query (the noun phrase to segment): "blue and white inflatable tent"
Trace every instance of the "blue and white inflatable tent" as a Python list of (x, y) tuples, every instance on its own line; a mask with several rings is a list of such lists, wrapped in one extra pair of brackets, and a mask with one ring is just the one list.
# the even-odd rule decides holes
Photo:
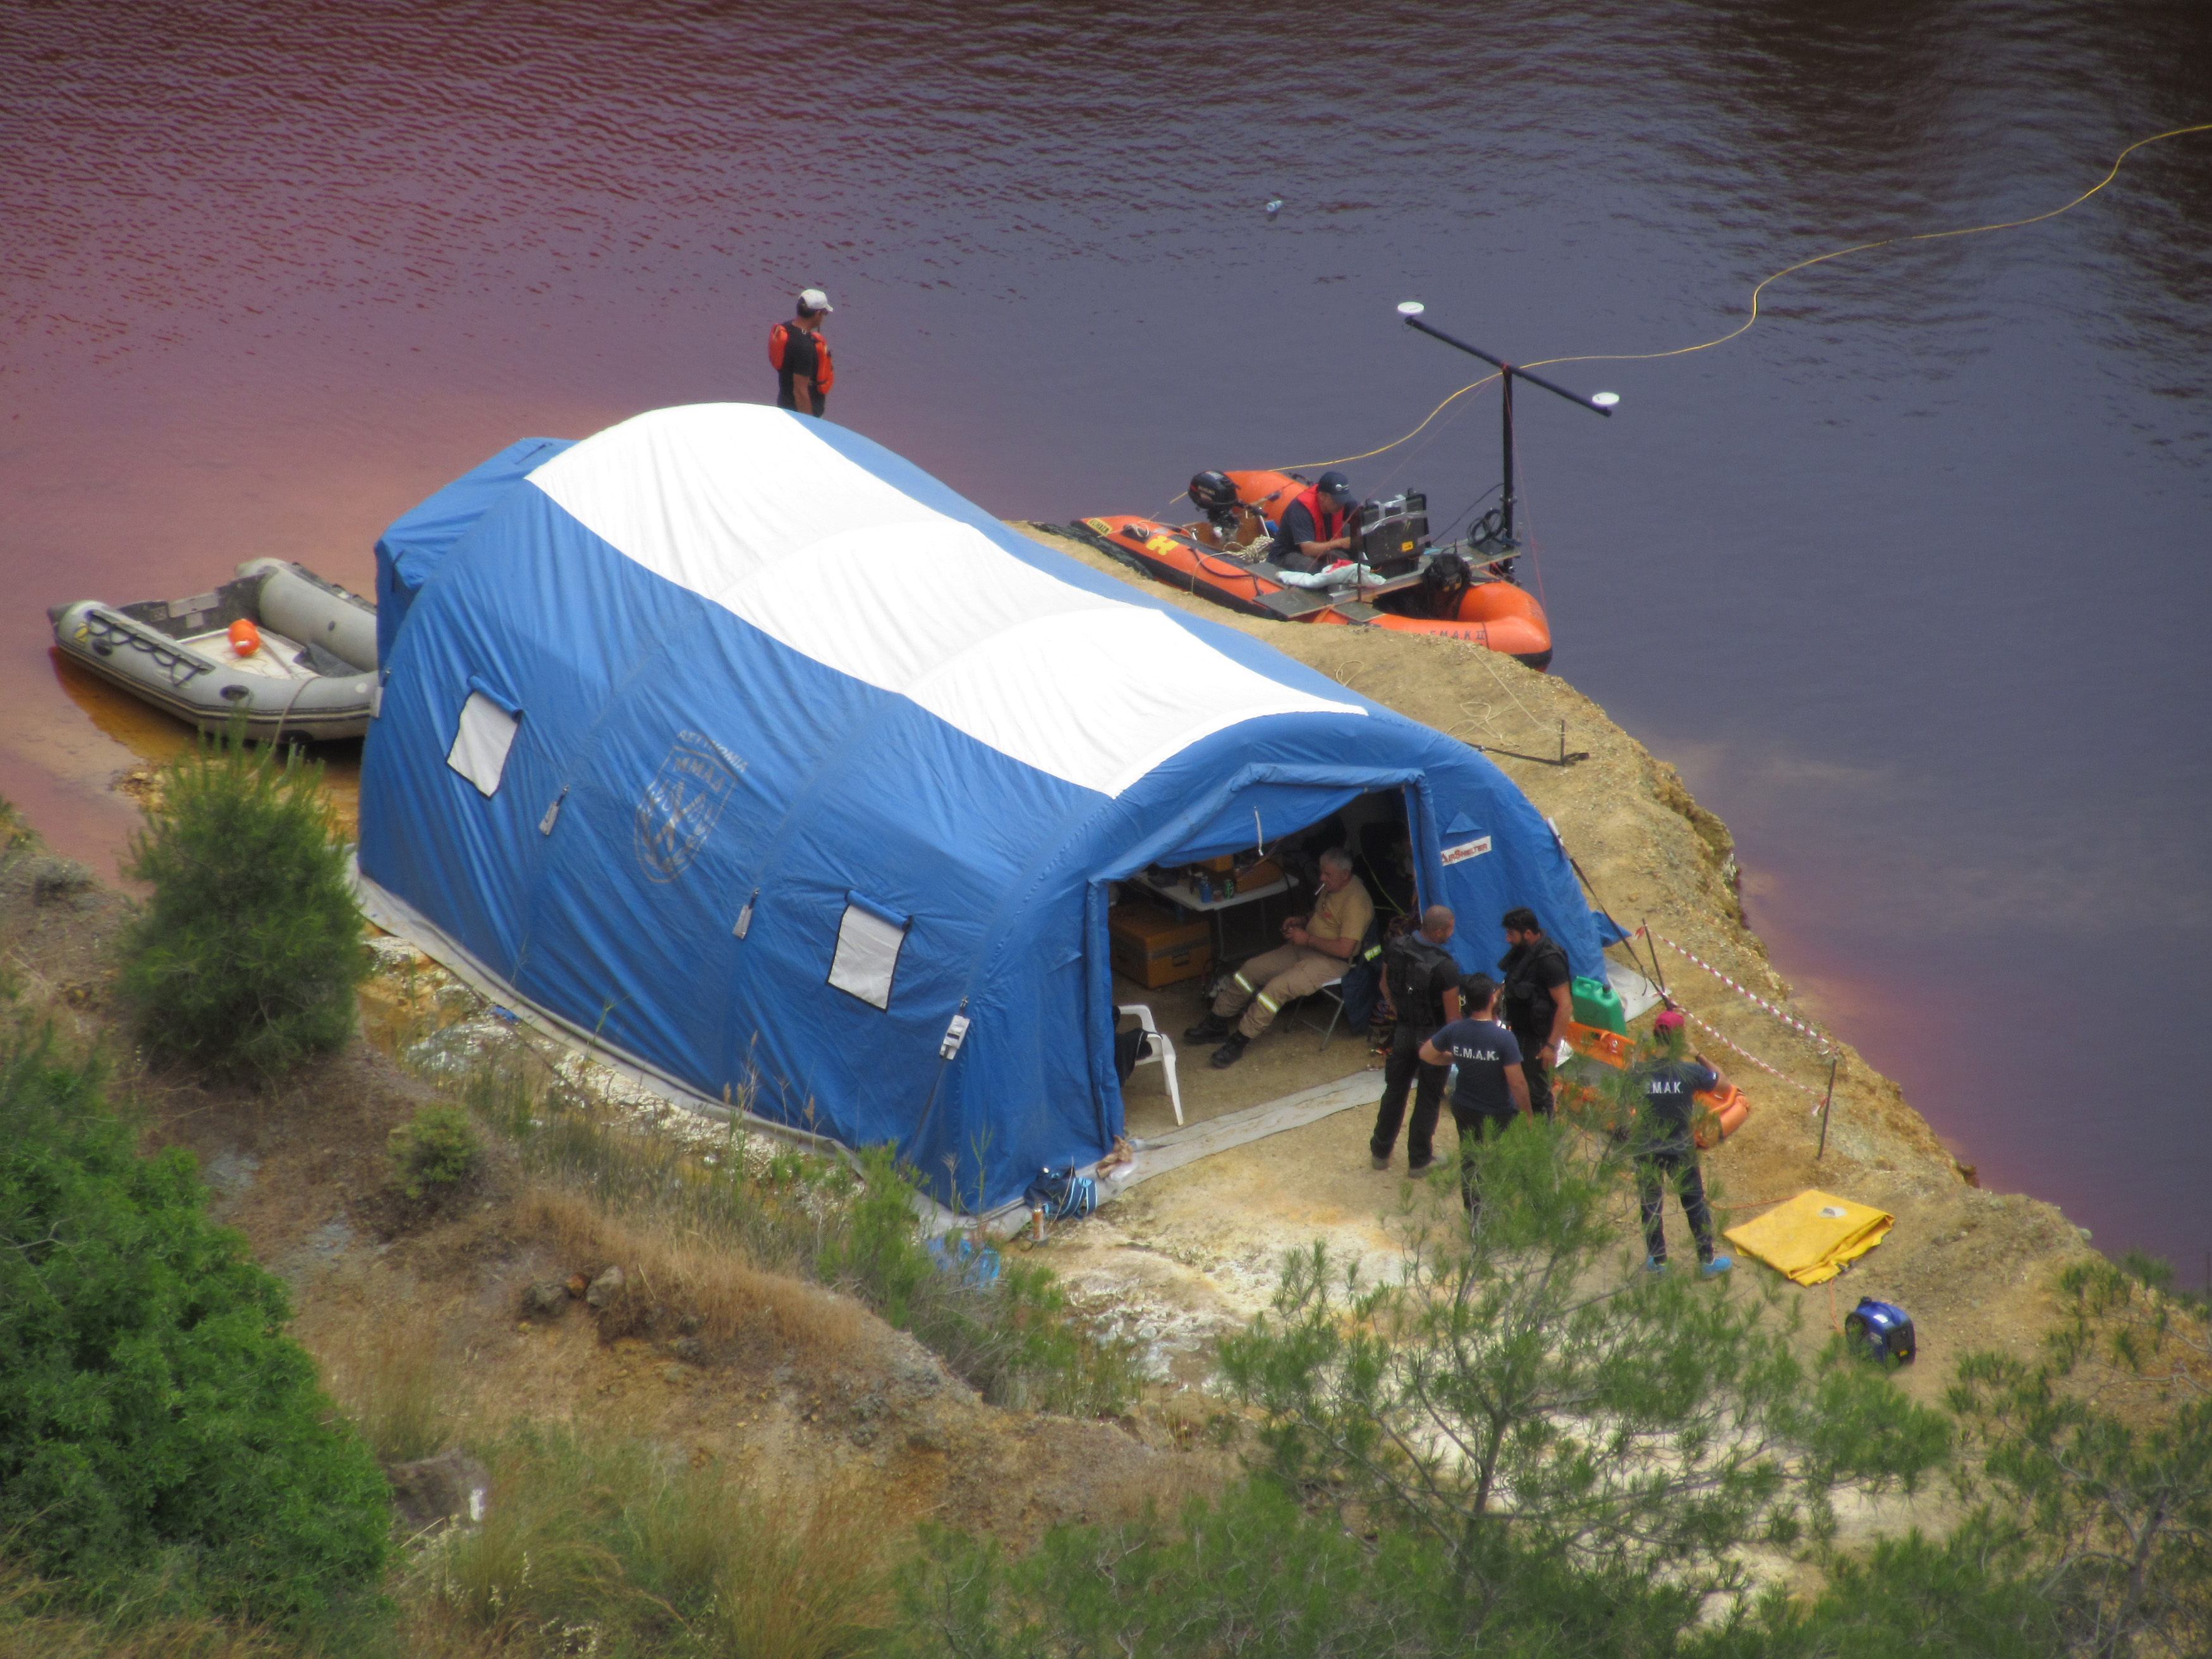
[[(381, 703), (365, 749), (359, 861), (373, 905), (520, 1006), (550, 1016), (696, 1099), (745, 1098), (762, 1116), (855, 1146), (890, 1142), (947, 1197), (948, 1157), (967, 1204), (1009, 1201), (1043, 1164), (1100, 1157), (1122, 1127), (1106, 933), (1106, 883), (1144, 868), (1227, 853), (1316, 822), (1363, 792), (1403, 787), (1423, 899), (1455, 908), (1461, 960), (1486, 966), (1503, 948), (1495, 918), (1518, 902), (1534, 907), (1580, 973), (1602, 974), (1600, 934), (1553, 834), (1518, 788), (1472, 749), (1358, 696), (1243, 634), (1194, 617), (1027, 540), (888, 450), (841, 428), (759, 405), (711, 404), (648, 412), (583, 441), (518, 443), (401, 518), (378, 544)], [(956, 1014), (971, 1022), (952, 1059), (942, 1058)]]

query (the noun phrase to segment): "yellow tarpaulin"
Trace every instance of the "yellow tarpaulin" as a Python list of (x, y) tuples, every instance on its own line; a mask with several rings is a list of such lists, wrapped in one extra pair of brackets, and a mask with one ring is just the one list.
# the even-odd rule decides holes
[(1893, 1216), (1863, 1205), (1810, 1189), (1751, 1221), (1727, 1230), (1724, 1236), (1741, 1249), (1779, 1270), (1795, 1282), (1806, 1285), (1818, 1285), (1835, 1277), (1844, 1266), (1876, 1246), (1895, 1221)]

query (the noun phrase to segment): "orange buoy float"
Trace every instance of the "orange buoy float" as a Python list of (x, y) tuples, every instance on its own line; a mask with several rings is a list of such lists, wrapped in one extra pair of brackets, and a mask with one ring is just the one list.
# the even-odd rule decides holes
[(260, 647), (262, 641), (258, 627), (252, 620), (241, 617), (233, 622), (228, 630), (228, 641), (234, 653), (241, 658), (252, 656)]
[(1737, 1086), (1723, 1078), (1713, 1090), (1698, 1094), (1692, 1099), (1698, 1114), (1693, 1132), (1693, 1142), (1699, 1150), (1710, 1150), (1740, 1128), (1750, 1114), (1750, 1103)]

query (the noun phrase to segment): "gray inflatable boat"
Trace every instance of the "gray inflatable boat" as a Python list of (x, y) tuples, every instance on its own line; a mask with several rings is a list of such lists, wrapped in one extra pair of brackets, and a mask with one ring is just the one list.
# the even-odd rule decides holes
[[(116, 607), (89, 599), (49, 609), (57, 646), (71, 659), (161, 709), (210, 732), (221, 730), (242, 710), (248, 736), (260, 741), (362, 737), (374, 712), (376, 690), (376, 615), (374, 605), (291, 562), (261, 557), (238, 565), (235, 579), (209, 592), (173, 601), (149, 601)], [(228, 629), (241, 618), (258, 629), (259, 647), (243, 653), (234, 647)]]

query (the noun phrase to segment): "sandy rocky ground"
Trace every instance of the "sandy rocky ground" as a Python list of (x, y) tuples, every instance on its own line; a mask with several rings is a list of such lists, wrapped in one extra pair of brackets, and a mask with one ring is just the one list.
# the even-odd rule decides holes
[[(1266, 1309), (1283, 1255), (1318, 1237), (1370, 1274), (1388, 1274), (1397, 1255), (1389, 1218), (1408, 1194), (1401, 1173), (1369, 1168), (1363, 1107), (1145, 1179), (1047, 1246), (1052, 1264), (1099, 1325), (1135, 1341), (1154, 1384), (1125, 1418), (1093, 1423), (987, 1407), (914, 1340), (820, 1288), (656, 1250), (665, 1285), (635, 1275), (620, 1321), (569, 1297), (530, 1316), (532, 1287), (589, 1280), (653, 1252), (618, 1224), (532, 1187), (499, 1158), (467, 1204), (425, 1215), (394, 1198), (386, 1176), (385, 1139), (429, 1093), (423, 1060), (501, 1030), (475, 997), (396, 940), (377, 940), (381, 968), (366, 998), (365, 1039), (270, 1094), (214, 1089), (146, 1070), (118, 1045), (111, 951), (126, 900), (26, 838), (0, 849), (0, 962), (74, 1041), (108, 1045), (124, 1091), (148, 1103), (150, 1140), (191, 1146), (215, 1189), (219, 1212), (296, 1291), (299, 1333), (343, 1399), (353, 1377), (409, 1344), (440, 1371), (462, 1420), (586, 1419), (646, 1431), (769, 1482), (817, 1490), (860, 1481), (890, 1521), (925, 1516), (1020, 1535), (1059, 1519), (1099, 1518), (1212, 1483), (1229, 1465), (1204, 1430), (1222, 1405), (1204, 1394), (1215, 1338)], [(1023, 526), (1046, 544), (1229, 626), (1243, 627), (1364, 696), (1485, 747), (1551, 753), (1564, 720), (1568, 749), (1588, 757), (1564, 769), (1498, 757), (1559, 830), (1616, 915), (1639, 919), (1811, 1024), (1742, 920), (1728, 831), (1692, 799), (1678, 776), (1566, 683), (1469, 645), (1376, 630), (1249, 623), (1138, 578), (1082, 544)], [(1806, 1096), (1705, 1042), (1754, 1101), (1749, 1125), (1707, 1160), (1730, 1223), (1812, 1185), (1894, 1212), (1890, 1237), (1832, 1290), (1779, 1289), (1801, 1304), (1808, 1348), (1861, 1294), (1900, 1302), (1917, 1317), (1923, 1351), (1905, 1386), (1932, 1399), (1965, 1348), (2030, 1349), (2051, 1316), (2046, 1285), (2085, 1237), (2050, 1205), (1977, 1189), (1893, 1085), (1844, 1047), (1826, 1158)], [(1197, 1053), (1186, 1056), (1187, 1107), (1200, 1118), (1366, 1068), (1363, 1043), (1284, 1030), (1213, 1081)], [(1692, 1012), (1800, 1083), (1818, 1086), (1827, 1065), (1818, 1047), (1675, 957), (1666, 976)], [(599, 1072), (598, 1090), (644, 1130), (721, 1142), (722, 1133)], [(1153, 1066), (1132, 1081), (1130, 1125), (1141, 1137), (1171, 1126)], [(1759, 1295), (1780, 1281), (1748, 1262), (1716, 1294)], [(1193, 1006), (1153, 993), (1162, 1029), (1180, 1030)], [(399, 1060), (434, 1027), (444, 1048)]]

